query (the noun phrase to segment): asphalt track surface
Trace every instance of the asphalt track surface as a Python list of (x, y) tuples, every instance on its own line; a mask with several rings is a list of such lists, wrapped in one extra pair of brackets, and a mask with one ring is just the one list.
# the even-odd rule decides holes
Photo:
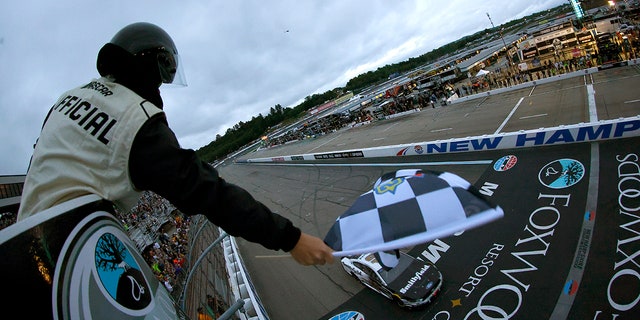
[[(345, 211), (357, 197), (368, 190), (382, 173), (403, 168), (418, 168), (456, 173), (491, 194), (491, 199), (504, 209), (506, 217), (490, 224), (410, 249), (409, 254), (434, 262), (444, 275), (443, 291), (433, 304), (421, 310), (406, 311), (345, 274), (338, 260), (330, 265), (306, 267), (298, 265), (288, 254), (267, 250), (258, 245), (237, 239), (253, 284), (271, 319), (327, 319), (346, 311), (358, 311), (368, 319), (640, 319), (640, 137), (621, 139), (543, 147), (370, 159), (323, 160), (317, 163), (249, 164), (224, 164), (218, 168), (224, 178), (245, 188), (273, 210), (289, 218), (304, 231), (323, 238), (337, 217)], [(250, 158), (325, 152), (526, 130), (640, 115), (640, 67), (628, 66), (436, 108), (428, 108), (416, 113), (246, 155)], [(561, 168), (567, 169), (566, 180), (553, 180)]]

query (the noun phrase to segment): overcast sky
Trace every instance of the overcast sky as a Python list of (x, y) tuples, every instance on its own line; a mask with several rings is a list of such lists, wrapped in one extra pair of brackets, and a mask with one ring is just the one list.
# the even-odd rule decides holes
[(172, 36), (181, 57), (188, 86), (183, 88), (161, 87), (167, 117), (181, 144), (184, 148), (199, 149), (240, 121), (248, 121), (259, 114), (267, 115), (272, 106), (295, 107), (307, 96), (346, 85), (348, 80), (362, 73), (419, 56), (443, 45), (491, 26), (487, 12), (496, 25), (566, 3), (566, 0), (520, 0), (502, 1), (452, 0), (381, 1), (376, 0), (270, 1), (161, 1), (155, 0), (69, 1), (3, 0), (0, 5), (0, 153), (0, 175), (25, 174), (34, 145), (47, 111), (64, 91), (86, 83), (99, 75), (95, 69), (97, 52), (116, 32), (129, 23), (144, 21), (159, 25)]

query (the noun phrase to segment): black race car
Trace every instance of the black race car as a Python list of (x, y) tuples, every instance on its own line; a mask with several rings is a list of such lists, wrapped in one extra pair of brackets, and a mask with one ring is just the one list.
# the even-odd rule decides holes
[(345, 271), (366, 286), (387, 298), (395, 301), (403, 308), (415, 308), (424, 306), (432, 302), (441, 289), (443, 279), (441, 273), (434, 264), (417, 259), (406, 253), (400, 252), (399, 263), (391, 269), (384, 268), (376, 258), (374, 253), (368, 253), (357, 256), (344, 257), (340, 260)]

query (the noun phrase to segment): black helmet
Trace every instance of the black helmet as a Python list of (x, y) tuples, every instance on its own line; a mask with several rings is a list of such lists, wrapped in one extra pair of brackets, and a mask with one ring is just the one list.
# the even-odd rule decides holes
[(159, 84), (164, 83), (171, 83), (181, 85), (186, 85), (177, 50), (172, 38), (161, 28), (153, 24), (145, 22), (137, 22), (124, 27), (102, 48), (98, 56), (97, 67), (101, 76), (113, 75), (117, 79), (123, 77), (135, 77), (140, 76), (132, 73), (142, 72), (148, 73), (148, 77)]

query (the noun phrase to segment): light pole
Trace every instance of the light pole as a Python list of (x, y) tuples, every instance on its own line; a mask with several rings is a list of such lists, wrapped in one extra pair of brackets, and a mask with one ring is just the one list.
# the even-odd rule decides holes
[[(501, 39), (503, 43), (504, 47), (506, 51), (506, 55), (509, 63), (509, 68), (510, 70), (513, 64), (513, 63), (509, 54), (509, 50), (508, 49), (505, 41), (503, 36), (502, 29), (499, 30)], [(493, 23), (491, 18), (488, 12), (486, 14), (493, 28), (495, 29), (494, 23)]]

